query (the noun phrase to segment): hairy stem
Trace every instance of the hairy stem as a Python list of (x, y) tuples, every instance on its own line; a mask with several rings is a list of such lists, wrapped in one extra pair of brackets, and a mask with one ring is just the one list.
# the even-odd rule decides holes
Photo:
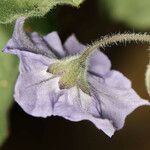
[(146, 34), (147, 33), (142, 34), (138, 33), (137, 34), (133, 33), (132, 34), (126, 33), (124, 34), (118, 34), (110, 36), (105, 36), (100, 39), (101, 40), (96, 41), (87, 47), (81, 55), (80, 58), (81, 64), (82, 62), (84, 63), (91, 54), (98, 48), (105, 48), (105, 47), (114, 43), (117, 44), (119, 42), (128, 42), (132, 41), (139, 42), (145, 42), (150, 43), (150, 35)]

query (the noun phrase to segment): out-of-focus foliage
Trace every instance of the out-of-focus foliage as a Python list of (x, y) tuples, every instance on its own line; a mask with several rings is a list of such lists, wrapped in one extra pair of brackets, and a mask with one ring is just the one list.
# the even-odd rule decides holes
[(11, 22), (16, 19), (20, 16), (32, 17), (33, 16), (42, 16), (44, 15), (51, 9), (55, 6), (59, 4), (67, 4), (78, 7), (81, 2), (83, 2), (83, 0), (0, 0), (0, 22), (3, 23), (7, 23)]
[(147, 67), (147, 69), (145, 77), (145, 81), (147, 89), (147, 90), (150, 96), (150, 63)]
[[(15, 56), (4, 54), (0, 51), (0, 145), (2, 144), (5, 139), (8, 135), (9, 132), (7, 126), (8, 128), (8, 123), (7, 119), (8, 111), (12, 103), (12, 95), (14, 82), (16, 78), (17, 74), (17, 69), (18, 71), (17, 64), (17, 60)], [(7, 27), (7, 29), (2, 26), (0, 26), (0, 49), (2, 49), (2, 48), (7, 41), (8, 39), (9, 34), (8, 33), (9, 27)]]
[(115, 20), (119, 21), (128, 25), (133, 28), (142, 29), (150, 29), (150, 0), (103, 0), (101, 1), (105, 6), (107, 11), (111, 17)]

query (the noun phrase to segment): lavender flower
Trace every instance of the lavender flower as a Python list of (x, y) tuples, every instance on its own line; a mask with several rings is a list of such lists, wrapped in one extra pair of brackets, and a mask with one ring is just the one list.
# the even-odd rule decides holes
[(87, 47), (78, 42), (78, 41), (74, 35), (70, 36), (62, 46), (62, 44), (58, 35), (57, 32), (53, 32), (43, 37), (42, 37), (35, 32), (31, 33), (26, 33), (23, 31), (24, 17), (17, 20), (12, 38), (8, 42), (3, 52), (14, 54), (18, 56), (20, 60), (19, 70), (20, 72), (15, 88), (15, 92), (14, 97), (17, 103), (22, 107), (24, 111), (33, 116), (40, 117), (47, 117), (53, 115), (61, 116), (69, 120), (74, 121), (88, 120), (94, 123), (96, 127), (100, 129), (111, 137), (115, 131), (121, 129), (124, 124), (126, 116), (136, 109), (138, 107), (144, 105), (149, 105), (149, 102), (140, 98), (132, 88), (130, 80), (125, 77), (122, 73), (111, 69), (111, 63), (107, 56), (98, 50), (91, 54), (86, 61), (79, 61), (84, 51)]

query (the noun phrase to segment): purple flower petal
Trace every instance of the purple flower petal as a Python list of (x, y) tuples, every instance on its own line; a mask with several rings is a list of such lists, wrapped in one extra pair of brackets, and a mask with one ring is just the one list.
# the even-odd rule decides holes
[(58, 55), (55, 55), (55, 52), (52, 47), (50, 47), (46, 40), (36, 32), (32, 32), (31, 34), (27, 34), (31, 37), (30, 38), (34, 44), (34, 46), (35, 44), (38, 49), (43, 51), (44, 53), (45, 51), (45, 56), (52, 58), (50, 57), (55, 57)]
[(102, 76), (106, 74), (110, 71), (111, 65), (111, 63), (108, 57), (104, 54), (98, 50), (94, 52), (89, 60), (89, 71), (94, 74), (100, 76)]
[(149, 102), (142, 99), (141, 99), (131, 87), (131, 84), (129, 80), (122, 74), (116, 71), (111, 71), (104, 79), (94, 76), (90, 75), (89, 77), (89, 81), (92, 88), (93, 93), (96, 95), (97, 101), (99, 101), (99, 103), (101, 110), (102, 118), (108, 119), (113, 122), (114, 127), (118, 130), (119, 129), (123, 127), (125, 120), (126, 116), (136, 109), (138, 107), (144, 105), (150, 105), (150, 103)]
[[(15, 26), (15, 27), (11, 41), (11, 42), (9, 41), (4, 49), (19, 49), (21, 51), (26, 51), (31, 52), (36, 54), (40, 54), (46, 56), (50, 58), (54, 58), (56, 57), (54, 53), (49, 48), (46, 43), (43, 39), (43, 38), (38, 36), (38, 39), (36, 34), (36, 38), (34, 35), (34, 38), (30, 37), (30, 34), (26, 34), (28, 33), (24, 32), (23, 27), (25, 19), (25, 18), (22, 17), (22, 18), (17, 19)], [(32, 33), (35, 34), (37, 33)]]
[(57, 32), (52, 32), (47, 35), (43, 37), (43, 38), (52, 49), (56, 55), (59, 55), (59, 57), (64, 57), (65, 56), (65, 52), (62, 45), (61, 41)]
[(115, 130), (110, 120), (100, 118), (99, 114), (98, 116), (98, 111), (95, 111), (94, 115), (92, 110), (92, 114), (90, 110), (93, 104), (93, 100), (92, 97), (91, 97), (75, 87), (74, 87), (64, 92), (66, 93), (59, 97), (58, 101), (54, 106), (54, 113), (53, 115), (61, 116), (69, 120), (74, 121), (88, 120), (95, 124), (96, 127), (100, 129), (109, 136), (111, 137), (113, 134)]
[(94, 123), (96, 127), (100, 129), (104, 132), (111, 137), (115, 131), (123, 127), (126, 116), (133, 111), (138, 107), (144, 105), (150, 105), (150, 103), (140, 98), (132, 88), (131, 83), (124, 75), (117, 71), (111, 71), (110, 69), (111, 65), (110, 61), (106, 55), (101, 52), (97, 50), (91, 57), (88, 63), (89, 71), (87, 80), (89, 83), (90, 93), (89, 95), (85, 93), (79, 88), (78, 84), (69, 89), (60, 90), (59, 85), (59, 80), (63, 74), (55, 75), (47, 72), (48, 66), (58, 61), (57, 57), (58, 58), (81, 53), (87, 47), (82, 44), (78, 42), (74, 35), (70, 36), (65, 43), (63, 49), (61, 42), (57, 33), (55, 32), (51, 33), (44, 37), (39, 36), (38, 33), (34, 33), (28, 34), (23, 31), (24, 18), (19, 18), (16, 23), (15, 28), (12, 39), (9, 40), (5, 48), (4, 47), (4, 52), (14, 54), (18, 56), (20, 60), (19, 70), (20, 72), (15, 88), (15, 99), (22, 108), (29, 114), (40, 117), (45, 117), (53, 115), (61, 116), (72, 121), (88, 120)]
[(86, 47), (86, 46), (80, 43), (75, 36), (76, 35), (71, 35), (66, 41), (64, 44), (64, 48), (65, 48), (67, 52), (67, 55), (70, 55), (68, 56), (78, 54), (82, 52)]
[(46, 57), (39, 55), (34, 54), (27, 52), (20, 52), (16, 50), (18, 55), (20, 59), (20, 64), (19, 69), (20, 73), (15, 87), (15, 96), (14, 94), (15, 99), (20, 106), (29, 114), (34, 116), (43, 117), (51, 116), (53, 112), (53, 104), (57, 99), (57, 97), (62, 93), (59, 89), (58, 83), (59, 79), (58, 77), (54, 77), (52, 74), (48, 73), (47, 72), (48, 65), (54, 62), (54, 60), (47, 59)]

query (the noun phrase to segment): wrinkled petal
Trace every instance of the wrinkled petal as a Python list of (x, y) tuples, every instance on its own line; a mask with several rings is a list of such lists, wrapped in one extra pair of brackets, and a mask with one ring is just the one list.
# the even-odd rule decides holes
[(66, 55), (63, 47), (61, 41), (57, 32), (52, 32), (42, 38), (46, 41), (48, 45), (52, 50), (55, 54), (56, 56), (60, 57), (60, 58), (65, 56)]
[(111, 71), (104, 79), (94, 76), (89, 76), (89, 79), (90, 85), (94, 94), (95, 94), (99, 103), (101, 109), (101, 113), (103, 118), (108, 119), (113, 122), (114, 127), (118, 130), (119, 129), (123, 127), (125, 120), (126, 116), (140, 106), (145, 105), (150, 105), (150, 104), (148, 101), (141, 99), (131, 87), (131, 84), (129, 80), (122, 74), (116, 71)]
[[(92, 99), (91, 97), (75, 87), (74, 87), (64, 92), (66, 93), (61, 96), (60, 96), (57, 102), (54, 106), (54, 114), (52, 115), (56, 115), (61, 116), (69, 120), (74, 121), (88, 120), (95, 124), (96, 127), (100, 129), (104, 132), (109, 136), (111, 137), (113, 134), (115, 130), (110, 120), (100, 118), (100, 116), (98, 116), (98, 112), (94, 112), (96, 113), (95, 115), (90, 112), (90, 108), (92, 104)], [(96, 116), (95, 118), (96, 114), (97, 116), (97, 118)]]
[[(108, 57), (99, 50), (97, 49), (92, 55), (91, 57), (90, 55), (88, 66), (89, 64), (89, 70), (90, 72), (99, 76), (105, 75), (106, 73), (110, 71), (111, 65), (111, 63)], [(67, 55), (71, 55), (78, 54), (82, 52), (86, 49), (86, 46), (80, 43), (75, 36), (76, 35), (73, 35), (69, 37), (64, 44), (64, 46), (67, 52)]]
[(43, 37), (35, 32), (31, 33), (27, 33), (23, 31), (24, 17), (18, 19), (16, 23), (15, 28), (12, 39), (9, 40), (6, 46), (3, 51), (7, 53), (15, 54), (19, 57), (20, 61), (19, 69), (20, 73), (15, 87), (15, 99), (22, 108), (29, 114), (33, 116), (42, 117), (47, 117), (52, 115), (56, 115), (61, 116), (72, 121), (76, 121), (87, 120), (91, 121), (96, 127), (104, 132), (111, 137), (115, 131), (123, 127), (125, 120), (126, 116), (133, 111), (138, 107), (144, 105), (150, 105), (150, 103), (140, 98), (132, 88), (131, 83), (124, 75), (119, 72), (110, 70), (111, 65), (110, 61), (107, 56), (98, 50), (93, 53), (88, 63), (88, 78), (90, 95), (86, 94), (80, 89), (78, 84), (73, 87), (69, 89), (59, 89), (59, 81), (63, 74), (55, 75), (47, 72), (48, 67), (53, 63), (56, 63), (57, 60), (61, 58), (81, 53), (87, 47), (79, 42), (74, 35), (73, 35), (68, 38), (63, 47), (58, 35), (57, 32), (53, 32)]
[[(39, 73), (38, 77), (34, 74), (33, 73), (29, 74), (33, 77), (28, 76), (30, 75), (28, 74), (20, 74), (17, 81), (15, 89), (15, 94), (14, 96), (17, 103), (22, 107), (25, 112), (33, 116), (40, 117), (44, 117), (44, 118), (52, 115), (53, 111), (53, 104), (59, 96), (61, 93), (57, 84), (59, 79), (57, 78), (56, 78), (46, 81), (48, 79), (43, 77), (42, 73)], [(45, 81), (47, 82), (42, 82)]]
[(8, 52), (7, 51), (12, 53), (18, 55), (20, 62), (19, 69), (20, 73), (15, 87), (15, 93), (14, 98), (15, 96), (15, 101), (23, 108), (25, 112), (33, 116), (44, 117), (51, 116), (53, 111), (53, 104), (59, 96), (61, 93), (58, 84), (59, 78), (54, 77), (52, 74), (48, 73), (47, 72), (48, 65), (55, 62), (55, 60), (54, 59), (50, 59), (44, 56), (35, 54), (28, 52), (12, 49), (14, 50), (8, 51), (7, 49), (4, 51)]
[(89, 63), (88, 62), (89, 66), (89, 71), (94, 74), (98, 76), (102, 76), (106, 74), (110, 71), (111, 65), (111, 63), (108, 57), (103, 53), (98, 50), (96, 51), (90, 56)]
[[(45, 39), (36, 32), (32, 32), (31, 34), (28, 34), (30, 38), (34, 44), (38, 49), (42, 51), (42, 56), (44, 52), (45, 54), (44, 55), (51, 58), (52, 57), (57, 57), (57, 55), (55, 55), (55, 50), (54, 52), (53, 48), (51, 48)], [(49, 42), (51, 42), (50, 40)]]
[(76, 35), (71, 35), (66, 41), (64, 44), (64, 47), (67, 53), (68, 56), (69, 54), (69, 56), (81, 53), (86, 47), (86, 46), (80, 43), (75, 36)]
[(113, 70), (111, 71), (107, 74), (105, 76), (106, 81), (105, 79), (106, 86), (107, 85), (110, 87), (120, 89), (130, 89), (132, 85), (131, 86), (131, 81), (127, 78), (121, 73), (117, 71)]
[(40, 54), (46, 56), (50, 58), (56, 58), (55, 54), (52, 52), (46, 44), (46, 41), (45, 43), (43, 39), (42, 41), (42, 37), (35, 35), (37, 36), (33, 36), (35, 33), (32, 34), (33, 38), (29, 36), (31, 35), (29, 34), (28, 34), (24, 31), (23, 27), (25, 19), (25, 18), (22, 17), (22, 18), (17, 19), (14, 30), (13, 35), (11, 40), (6, 44), (5, 49), (19, 49), (21, 51), (26, 51), (31, 52), (36, 54)]
[(26, 52), (22, 52), (18, 55), (20, 59), (20, 64), (19, 69), (20, 73), (15, 87), (15, 96), (14, 94), (15, 99), (22, 108), (29, 114), (35, 116), (46, 117), (51, 115), (53, 110), (53, 102), (60, 92), (59, 88), (58, 83), (59, 78), (53, 78), (53, 74), (47, 73), (48, 64), (53, 63), (53, 60), (49, 60), (49, 61), (43, 58), (44, 56), (34, 54)]

